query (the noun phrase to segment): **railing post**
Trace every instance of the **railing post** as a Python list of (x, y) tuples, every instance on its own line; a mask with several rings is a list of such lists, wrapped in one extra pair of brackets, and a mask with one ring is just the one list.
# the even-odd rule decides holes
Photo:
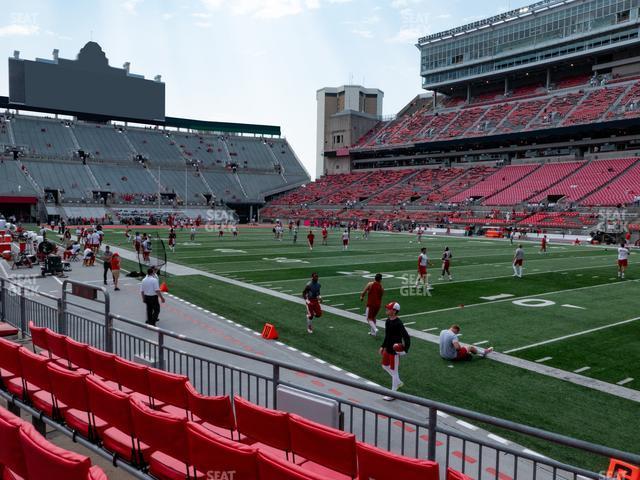
[(64, 304), (62, 298), (59, 298), (57, 301), (58, 316), (57, 323), (58, 323), (57, 327), (58, 333), (63, 335), (67, 335), (66, 313), (64, 309)]
[(20, 286), (20, 330), (23, 336), (26, 335), (27, 330), (26, 313), (26, 303), (25, 290), (24, 286)]
[(158, 331), (158, 347), (157, 368), (165, 370), (164, 347), (164, 334), (162, 331)]
[(106, 352), (113, 353), (113, 319), (111, 315), (107, 309), (105, 316), (105, 321), (104, 344), (104, 348)]
[(0, 278), (0, 321), (4, 322), (6, 317), (5, 304), (6, 299), (5, 288), (5, 282), (4, 278)]
[[(428, 460), (435, 461), (436, 457), (436, 437), (437, 415), (437, 410), (434, 406), (429, 408), (428, 425), (428, 449), (427, 456)], [(448, 455), (447, 451), (444, 455)]]
[(277, 409), (277, 390), (280, 380), (280, 365), (273, 365), (272, 387), (273, 409)]

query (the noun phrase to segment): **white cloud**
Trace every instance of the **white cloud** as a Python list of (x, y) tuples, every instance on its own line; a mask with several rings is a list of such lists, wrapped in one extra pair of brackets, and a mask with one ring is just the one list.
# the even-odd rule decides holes
[(137, 12), (136, 9), (138, 4), (142, 2), (142, 0), (124, 0), (121, 4), (127, 13), (134, 15), (138, 13)]
[(371, 30), (359, 29), (352, 29), (351, 32), (356, 35), (367, 39), (373, 38), (373, 34)]
[(201, 0), (203, 5), (210, 10), (216, 10), (224, 8), (231, 12), (231, 14), (241, 16), (251, 16), (256, 18), (273, 19), (289, 16), (297, 15), (305, 11), (320, 9), (324, 3), (330, 4), (334, 4), (350, 2), (352, 0)]
[(197, 18), (203, 19), (207, 19), (211, 17), (211, 13), (200, 12), (196, 12), (191, 14), (192, 17)]
[(194, 23), (194, 25), (200, 28), (209, 28), (211, 27), (211, 23), (206, 21), (198, 21)]
[(0, 37), (15, 36), (27, 36), (34, 35), (38, 34), (40, 30), (38, 25), (32, 24), (12, 24), (0, 27)]

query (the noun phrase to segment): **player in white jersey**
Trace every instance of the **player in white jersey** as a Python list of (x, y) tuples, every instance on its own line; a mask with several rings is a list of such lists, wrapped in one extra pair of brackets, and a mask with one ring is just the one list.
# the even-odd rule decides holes
[(343, 250), (348, 250), (349, 242), (349, 232), (346, 230), (345, 229), (342, 235)]
[(424, 232), (423, 228), (419, 226), (416, 233), (417, 233), (417, 243), (421, 243), (422, 241), (422, 237), (424, 233)]
[(429, 290), (432, 290), (432, 286), (429, 284), (428, 277), (427, 266), (430, 265), (429, 259), (427, 255), (426, 248), (423, 247), (420, 254), (418, 258), (418, 276), (416, 280), (416, 289), (422, 280), (423, 287), (430, 296)]
[(524, 251), (521, 243), (516, 250), (514, 254), (513, 263), (513, 270), (514, 272), (513, 277), (522, 278), (522, 274), (524, 258)]
[(618, 268), (618, 278), (625, 279), (625, 271), (628, 265), (628, 259), (630, 251), (625, 245), (625, 243), (621, 243), (618, 249), (618, 262), (617, 260)]

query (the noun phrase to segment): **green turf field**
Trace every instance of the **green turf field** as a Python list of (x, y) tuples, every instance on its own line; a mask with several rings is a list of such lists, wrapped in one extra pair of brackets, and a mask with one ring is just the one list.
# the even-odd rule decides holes
[[(402, 306), (401, 317), (409, 328), (435, 334), (453, 323), (461, 324), (463, 342), (495, 347), (498, 351), (612, 383), (622, 382), (626, 388), (640, 389), (640, 308), (638, 263), (632, 254), (626, 280), (616, 278), (616, 250), (551, 243), (548, 254), (538, 254), (539, 243), (523, 243), (526, 252), (524, 278), (513, 278), (511, 264), (514, 247), (504, 240), (423, 237), (421, 246), (412, 235), (373, 232), (367, 241), (354, 231), (348, 252), (342, 250), (339, 231), (330, 232), (328, 245), (322, 247), (318, 230), (313, 252), (306, 246), (306, 230), (302, 230), (295, 245), (286, 230), (282, 241), (274, 240), (270, 229), (244, 228), (236, 241), (227, 232), (222, 240), (216, 234), (200, 230), (194, 243), (189, 241), (187, 232), (179, 233), (176, 253), (167, 252), (168, 260), (293, 295), (299, 295), (313, 270), (319, 272), (324, 303), (348, 312), (364, 313), (358, 294), (376, 272), (384, 273), (385, 301), (397, 300)], [(637, 428), (639, 405), (635, 402), (497, 362), (479, 361), (451, 367), (437, 356), (437, 345), (417, 340), (401, 371), (408, 392), (630, 451), (640, 450)], [(267, 321), (277, 324), (282, 341), (386, 386), (389, 378), (378, 366), (377, 349), (380, 339), (369, 338), (366, 325), (331, 313), (317, 321), (314, 336), (307, 335), (302, 305), (200, 276), (172, 277), (168, 283), (172, 293), (257, 330)], [(434, 288), (430, 297), (413, 288), (419, 247), (426, 246), (433, 263), (431, 278)], [(453, 251), (452, 270), (453, 280), (439, 280), (440, 255), (446, 244)], [(121, 230), (109, 230), (106, 238), (111, 244), (127, 246)], [(569, 460), (580, 459), (554, 450), (542, 452)], [(590, 418), (587, 429), (580, 419)]]

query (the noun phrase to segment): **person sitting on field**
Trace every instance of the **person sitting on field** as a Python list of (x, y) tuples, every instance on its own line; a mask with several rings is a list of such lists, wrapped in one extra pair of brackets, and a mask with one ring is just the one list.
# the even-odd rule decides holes
[(454, 361), (471, 360), (475, 354), (484, 358), (484, 357), (494, 351), (492, 347), (484, 348), (473, 346), (472, 345), (466, 346), (460, 344), (458, 334), (459, 336), (460, 329), (459, 325), (454, 324), (448, 329), (441, 331), (439, 338), (440, 356), (444, 359)]

